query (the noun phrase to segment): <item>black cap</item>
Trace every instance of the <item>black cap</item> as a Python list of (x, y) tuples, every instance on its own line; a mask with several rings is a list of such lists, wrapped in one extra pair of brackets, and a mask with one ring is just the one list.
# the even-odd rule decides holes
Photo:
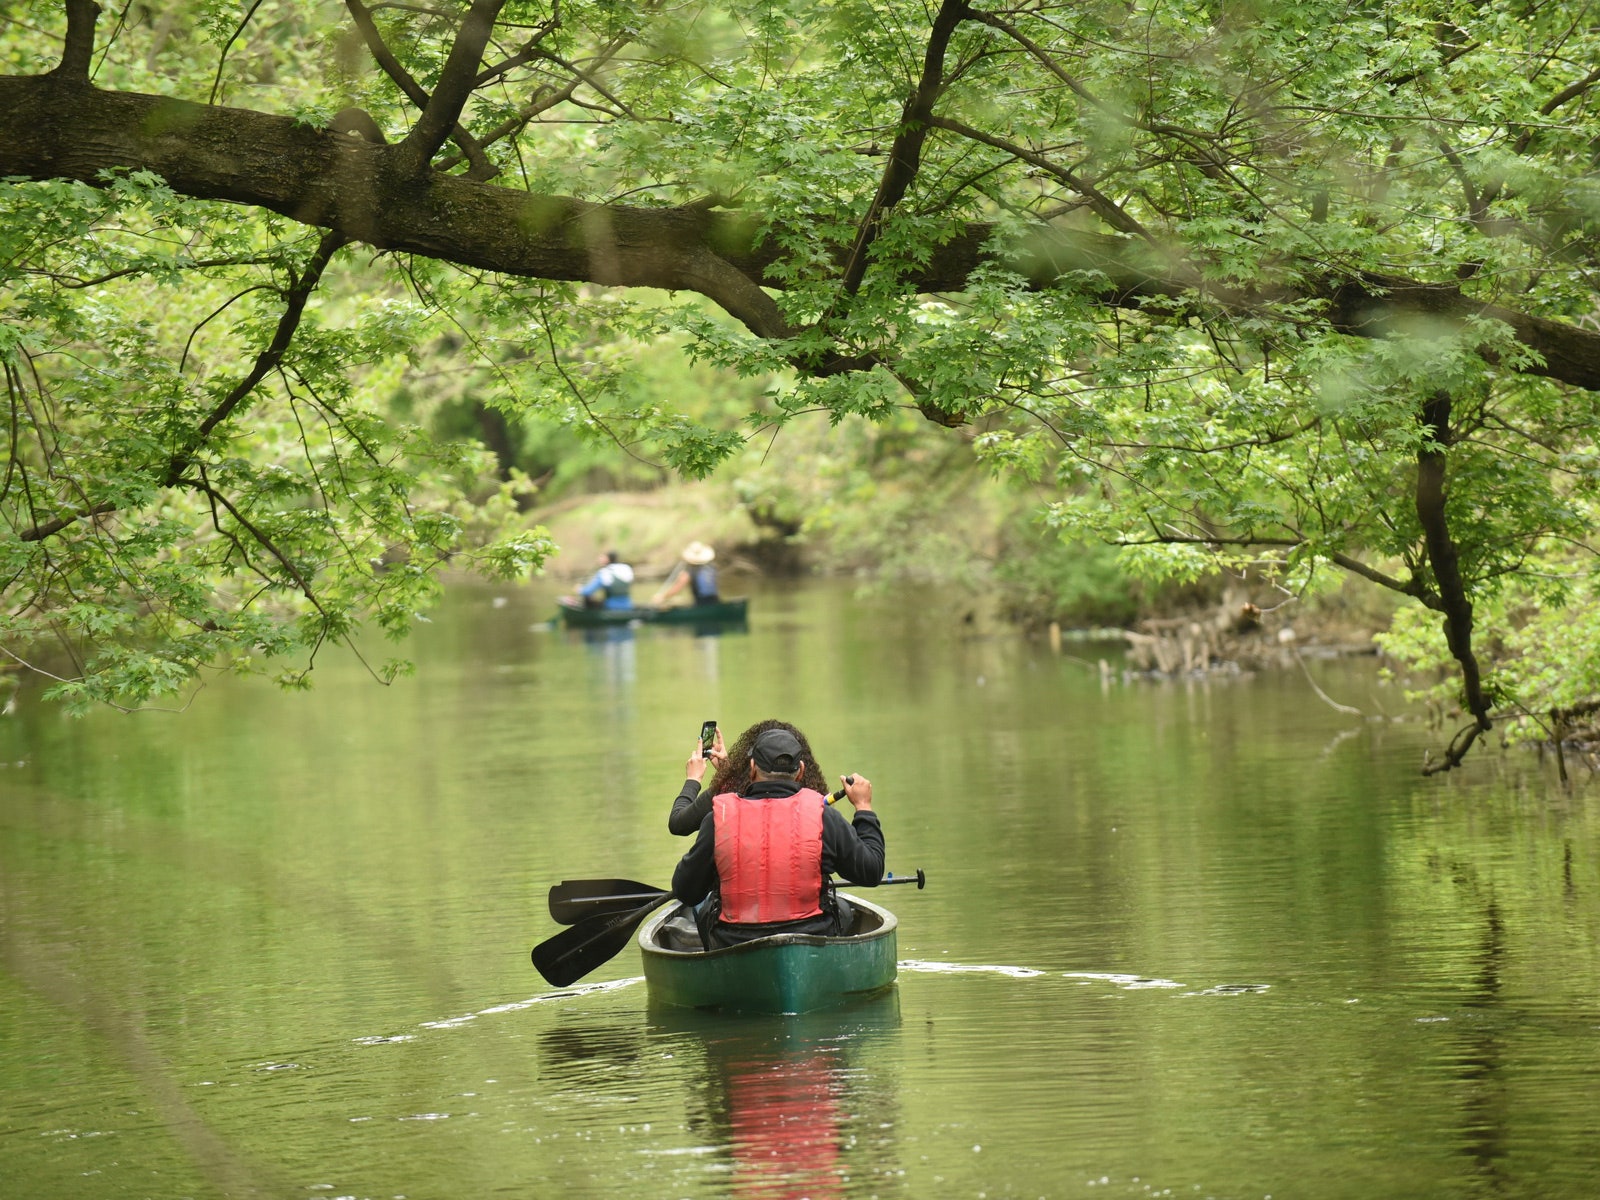
[(764, 772), (792, 774), (802, 763), (802, 750), (798, 739), (786, 729), (776, 728), (765, 731), (758, 736), (752, 748), (752, 756), (758, 768)]

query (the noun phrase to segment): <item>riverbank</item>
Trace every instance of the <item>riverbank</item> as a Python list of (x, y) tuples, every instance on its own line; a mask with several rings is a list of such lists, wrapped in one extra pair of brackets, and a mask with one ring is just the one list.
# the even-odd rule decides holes
[[(862, 537), (862, 523), (777, 521), (754, 510), (727, 487), (708, 482), (676, 484), (646, 492), (608, 492), (569, 498), (528, 514), (548, 529), (561, 552), (546, 565), (546, 575), (566, 586), (589, 577), (599, 552), (615, 548), (633, 566), (644, 594), (667, 577), (687, 541), (700, 540), (717, 548), (717, 567), (725, 579), (811, 576), (853, 578), (866, 588), (917, 586), (925, 604), (958, 610), (964, 624), (1012, 628), (1030, 637), (1057, 639), (1086, 631), (1121, 636), (1128, 644), (1131, 671), (1172, 676), (1229, 666), (1253, 670), (1295, 666), (1299, 656), (1374, 654), (1373, 635), (1387, 627), (1395, 606), (1390, 596), (1357, 580), (1341, 580), (1329, 591), (1301, 600), (1259, 580), (1219, 578), (1180, 588), (1154, 590), (1124, 576), (1107, 577), (1105, 564), (1098, 560), (1067, 581), (1074, 594), (1063, 596), (1041, 564), (1047, 552), (1078, 561), (1109, 556), (1104, 546), (1073, 550), (1036, 534), (1032, 542), (996, 495), (973, 494), (957, 513), (931, 503), (918, 514), (939, 533), (937, 548), (900, 547), (887, 557), (872, 553), (879, 539)], [(884, 542), (899, 543), (930, 538), (890, 504), (878, 524)]]

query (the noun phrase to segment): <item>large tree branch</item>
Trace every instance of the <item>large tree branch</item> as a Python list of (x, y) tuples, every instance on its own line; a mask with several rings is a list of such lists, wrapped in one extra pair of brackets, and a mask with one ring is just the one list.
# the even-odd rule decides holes
[[(752, 217), (697, 208), (634, 208), (524, 192), (452, 176), (409, 176), (394, 158), (400, 147), (377, 146), (258, 112), (194, 104), (165, 97), (104, 91), (54, 76), (0, 78), (0, 176), (103, 182), (103, 172), (124, 169), (152, 170), (182, 195), (260, 207), (367, 244), (512, 275), (608, 285), (697, 290), (764, 336), (773, 336), (772, 311), (749, 289), (781, 286), (766, 275), (780, 255), (778, 237), (760, 238)], [(1503, 321), (1540, 360), (1517, 369), (1600, 391), (1600, 332), (1474, 300), (1455, 285), (1373, 274), (1288, 283), (1265, 279), (1254, 288), (1194, 287), (1197, 269), (1128, 237), (1040, 225), (1026, 241), (997, 250), (992, 225), (974, 223), (939, 247), (905, 286), (922, 292), (960, 291), (973, 270), (997, 257), (1036, 287), (1058, 286), (1065, 278), (1110, 307), (1138, 308), (1153, 299), (1201, 302), (1243, 314), (1287, 302), (1323, 301), (1328, 323), (1343, 334), (1385, 337), (1422, 318), (1445, 327), (1476, 318)], [(744, 278), (707, 267), (713, 254)], [(842, 267), (849, 247), (836, 249)]]
[(1540, 115), (1549, 116), (1558, 109), (1587, 91), (1600, 80), (1600, 68), (1595, 68), (1582, 77), (1558, 92), (1540, 106)]
[[(432, 99), (388, 47), (365, 5), (359, 0), (346, 0), (346, 6), (375, 61), (405, 95), (421, 110), (426, 110)], [(451, 127), (450, 136), (470, 164), (469, 177), (482, 180), (492, 179), (499, 171), (486, 157), (481, 146), (458, 121)]]
[(494, 22), (506, 0), (474, 0), (463, 21), (434, 91), (415, 125), (399, 147), (397, 161), (403, 173), (420, 175), (456, 126), (461, 113), (475, 86), (482, 57), (493, 31)]
[[(1481, 671), (1472, 647), (1473, 608), (1460, 571), (1458, 550), (1449, 529), (1446, 511), (1447, 482), (1446, 478), (1447, 452), (1455, 437), (1451, 425), (1451, 396), (1439, 391), (1424, 403), (1421, 416), (1425, 436), (1417, 456), (1415, 504), (1441, 604), (1447, 646), (1461, 668), (1465, 706), (1475, 719), (1478, 732), (1488, 732), (1492, 727), (1489, 701), (1482, 688)], [(1440, 771), (1458, 765), (1477, 734), (1453, 741)]]
[(898, 128), (878, 190), (859, 231), (846, 262), (841, 281), (844, 294), (852, 296), (858, 292), (865, 275), (870, 250), (885, 220), (909, 189), (920, 169), (922, 148), (925, 143), (934, 104), (944, 88), (944, 61), (954, 30), (971, 13), (965, 0), (943, 0), (931, 28), (920, 81), (904, 104)]
[(62, 59), (53, 74), (81, 83), (88, 83), (94, 47), (94, 29), (101, 11), (95, 0), (65, 0), (67, 29), (64, 41)]
[(106, 502), (54, 518), (22, 531), (17, 536), (21, 542), (41, 541), (85, 518), (109, 514), (117, 511), (117, 505)]

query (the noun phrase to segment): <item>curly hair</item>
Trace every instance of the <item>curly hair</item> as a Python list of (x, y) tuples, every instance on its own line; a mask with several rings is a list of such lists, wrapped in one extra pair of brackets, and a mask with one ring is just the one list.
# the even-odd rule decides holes
[(739, 793), (746, 785), (749, 778), (749, 764), (756, 739), (763, 733), (772, 729), (782, 729), (792, 734), (800, 744), (804, 765), (804, 772), (801, 778), (802, 785), (826, 795), (829, 791), (827, 779), (815, 761), (815, 757), (803, 732), (790, 723), (775, 719), (767, 719), (750, 726), (727, 748), (728, 758), (726, 765), (719, 770), (708, 786), (711, 796), (730, 792)]

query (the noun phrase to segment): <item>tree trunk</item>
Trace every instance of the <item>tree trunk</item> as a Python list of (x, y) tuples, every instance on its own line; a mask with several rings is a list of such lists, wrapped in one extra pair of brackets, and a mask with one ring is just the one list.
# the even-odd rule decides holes
[(1460, 572), (1458, 549), (1450, 534), (1447, 516), (1447, 454), (1454, 437), (1450, 424), (1452, 402), (1448, 392), (1435, 392), (1423, 405), (1421, 416), (1425, 437), (1418, 451), (1415, 504), (1437, 590), (1447, 646), (1461, 668), (1464, 705), (1474, 718), (1474, 724), (1453, 740), (1443, 761), (1428, 772), (1449, 770), (1458, 764), (1478, 734), (1491, 731), (1490, 703), (1483, 690), (1479, 665), (1472, 648), (1473, 608)]

